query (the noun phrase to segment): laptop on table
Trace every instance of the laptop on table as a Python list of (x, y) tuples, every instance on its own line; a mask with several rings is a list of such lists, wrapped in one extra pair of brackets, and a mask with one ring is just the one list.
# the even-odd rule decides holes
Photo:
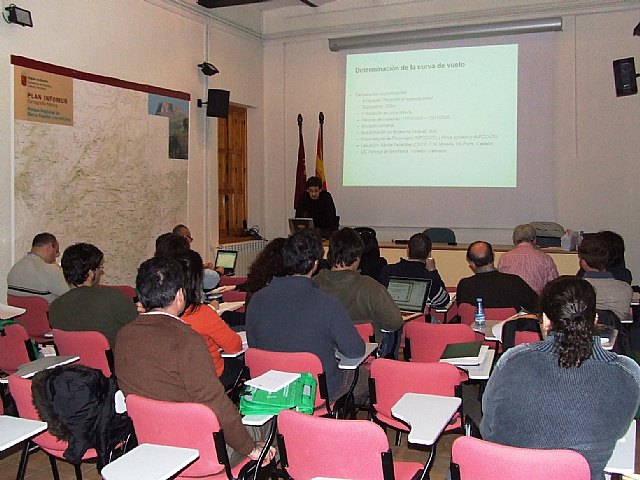
[(389, 293), (401, 311), (404, 321), (408, 321), (421, 315), (424, 313), (432, 283), (431, 279), (410, 278), (396, 277), (390, 277), (387, 289)]
[(288, 219), (290, 234), (292, 235), (298, 231), (303, 230), (309, 230), (313, 231), (315, 228), (314, 222), (312, 218), (290, 218)]
[(218, 250), (216, 255), (215, 264), (216, 269), (220, 267), (224, 269), (224, 275), (234, 275), (238, 255), (238, 251), (228, 250)]

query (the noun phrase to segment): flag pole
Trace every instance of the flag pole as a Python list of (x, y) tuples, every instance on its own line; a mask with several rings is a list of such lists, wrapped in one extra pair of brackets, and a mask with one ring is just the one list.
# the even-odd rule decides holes
[(319, 127), (317, 143), (316, 165), (315, 170), (315, 175), (322, 180), (322, 189), (326, 191), (327, 189), (326, 178), (324, 166), (323, 143), (323, 133), (324, 115), (321, 110), (318, 117), (319, 123)]

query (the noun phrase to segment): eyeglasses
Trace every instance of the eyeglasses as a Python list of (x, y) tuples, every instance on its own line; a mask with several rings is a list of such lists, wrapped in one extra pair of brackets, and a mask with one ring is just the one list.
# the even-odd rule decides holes
[(99, 272), (104, 273), (104, 265), (102, 265), (98, 266), (95, 270), (96, 271), (101, 271)]

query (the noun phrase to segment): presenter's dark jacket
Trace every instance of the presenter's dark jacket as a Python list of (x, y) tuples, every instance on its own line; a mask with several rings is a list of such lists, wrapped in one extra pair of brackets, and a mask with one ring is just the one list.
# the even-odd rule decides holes
[(338, 229), (338, 219), (334, 202), (330, 193), (325, 191), (321, 191), (318, 200), (312, 200), (307, 191), (301, 198), (296, 213), (296, 218), (312, 218), (314, 222), (314, 226), (320, 230), (323, 238), (328, 238), (332, 232)]

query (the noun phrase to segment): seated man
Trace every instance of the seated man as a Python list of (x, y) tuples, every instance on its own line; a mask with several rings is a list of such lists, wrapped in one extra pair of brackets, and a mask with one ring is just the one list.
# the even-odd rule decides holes
[(543, 449), (570, 449), (579, 452), (589, 463), (592, 480), (604, 479), (603, 469), (611, 456), (617, 440), (625, 435), (640, 403), (640, 367), (630, 358), (604, 350), (594, 328), (596, 316), (596, 292), (587, 281), (575, 277), (563, 276), (548, 283), (541, 292), (540, 309), (543, 314), (543, 331), (546, 337), (542, 342), (522, 344), (508, 350), (500, 359), (489, 379), (482, 400), (483, 417), (479, 430), (486, 441), (517, 447)]
[[(372, 323), (377, 342), (381, 344), (382, 338), (381, 329), (391, 333), (402, 328), (403, 322), (401, 312), (385, 287), (371, 277), (361, 275), (358, 271), (363, 248), (363, 242), (359, 234), (351, 228), (344, 228), (333, 233), (330, 239), (328, 256), (331, 266), (330, 270), (322, 270), (313, 279), (321, 289), (337, 298), (347, 310), (353, 324)], [(380, 352), (383, 356), (391, 352)], [(393, 345), (389, 345), (391, 349), (395, 350)]]
[(436, 308), (446, 306), (449, 301), (449, 295), (441, 278), (436, 267), (435, 260), (429, 256), (431, 252), (432, 244), (431, 240), (425, 233), (418, 233), (411, 236), (407, 248), (408, 260), (402, 259), (397, 263), (389, 265), (384, 268), (381, 273), (380, 280), (383, 285), (388, 286), (389, 281), (389, 277), (420, 278), (431, 279), (432, 283), (427, 302), (431, 307)]
[(508, 274), (497, 271), (494, 265), (494, 254), (491, 244), (481, 241), (475, 241), (468, 247), (466, 256), (470, 269), (474, 272), (474, 276), (461, 279), (457, 285), (456, 300), (458, 305), (463, 303), (475, 305), (477, 298), (482, 298), (484, 307), (489, 308), (502, 308), (511, 307), (517, 311), (524, 309), (530, 312), (536, 312), (538, 298), (536, 293), (523, 279), (516, 275)]
[(314, 226), (320, 231), (322, 238), (328, 239), (333, 231), (337, 230), (339, 221), (336, 215), (336, 208), (330, 193), (322, 190), (322, 181), (319, 177), (313, 176), (306, 181), (307, 190), (302, 196), (296, 209), (296, 217), (301, 218), (312, 218), (314, 222)]
[(624, 321), (631, 320), (630, 304), (633, 293), (631, 286), (623, 281), (615, 279), (612, 273), (606, 270), (609, 255), (607, 244), (604, 237), (601, 233), (586, 234), (578, 248), (578, 257), (580, 266), (584, 271), (584, 278), (596, 288), (596, 309), (601, 310), (611, 310), (619, 320)]
[(49, 233), (40, 233), (34, 237), (30, 251), (12, 267), (7, 277), (8, 295), (25, 296), (36, 296), (44, 298), (49, 303), (68, 291), (69, 287), (65, 280), (60, 266), (55, 263), (59, 253), (59, 245), (55, 236)]
[(514, 229), (513, 236), (513, 242), (516, 248), (503, 254), (500, 258), (498, 264), (498, 270), (503, 273), (508, 273), (517, 275), (526, 281), (538, 295), (546, 283), (558, 277), (558, 270), (551, 256), (543, 252), (535, 245), (536, 237), (536, 232), (533, 226), (529, 224), (523, 224), (518, 226)]
[[(153, 399), (172, 402), (191, 402), (206, 405), (215, 413), (224, 433), (225, 440), (230, 451), (230, 461), (234, 466), (247, 456), (255, 460), (259, 457), (263, 445), (255, 442), (243, 425), (238, 411), (228, 397), (217, 376), (215, 367), (203, 337), (179, 318), (185, 307), (183, 270), (175, 259), (155, 257), (140, 264), (136, 280), (136, 287), (140, 302), (146, 311), (119, 331), (114, 356), (119, 386), (125, 394), (134, 394)], [(273, 458), (274, 450), (270, 449), (266, 460)]]
[[(220, 281), (220, 277), (225, 274), (223, 268), (214, 269), (214, 263), (210, 261), (204, 263), (204, 271), (203, 288), (206, 292), (217, 287)], [(188, 243), (189, 250), (193, 241), (190, 231), (187, 226), (179, 223), (172, 231), (173, 234), (183, 237)], [(176, 255), (171, 258), (176, 258), (181, 255)]]
[(71, 288), (68, 292), (51, 303), (49, 313), (51, 327), (67, 331), (97, 331), (103, 333), (113, 348), (118, 330), (137, 316), (136, 306), (130, 299), (116, 289), (99, 287), (101, 277), (104, 272), (104, 255), (96, 246), (86, 243), (78, 243), (67, 248), (62, 257), (62, 267), (65, 278)]
[[(321, 240), (314, 232), (300, 231), (287, 238), (283, 251), (284, 268), (291, 273), (284, 277), (273, 277), (269, 284), (255, 293), (252, 297), (246, 313), (246, 332), (249, 346), (272, 351), (315, 353), (320, 359), (326, 376), (330, 398), (332, 402), (348, 391), (352, 378), (351, 371), (339, 370), (335, 354), (336, 349), (348, 358), (357, 358), (365, 353), (365, 345), (352, 323), (347, 311), (336, 298), (321, 290), (311, 278), (323, 253)], [(357, 402), (363, 398), (357, 398), (360, 392), (353, 392)], [(364, 398), (367, 389), (364, 381)], [(358, 377), (366, 379), (366, 374)]]

